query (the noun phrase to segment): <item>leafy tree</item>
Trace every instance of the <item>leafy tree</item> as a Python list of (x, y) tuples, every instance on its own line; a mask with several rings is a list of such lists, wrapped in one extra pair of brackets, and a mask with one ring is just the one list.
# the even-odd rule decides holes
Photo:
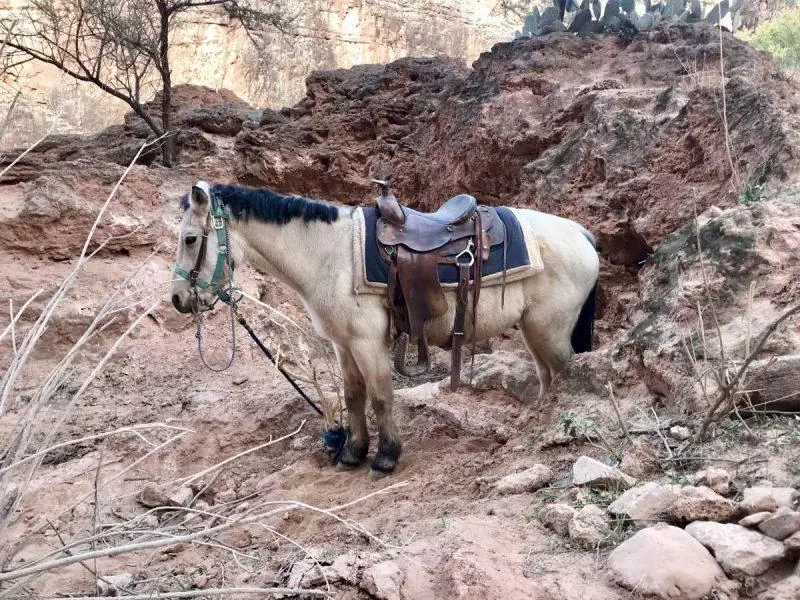
[[(4, 37), (7, 50), (4, 59), (14, 62), (28, 58), (52, 65), (75, 79), (92, 83), (107, 93), (125, 102), (148, 126), (156, 136), (166, 135), (162, 148), (162, 161), (165, 166), (172, 166), (175, 158), (174, 133), (171, 122), (172, 88), (170, 52), (174, 31), (189, 22), (191, 13), (204, 9), (214, 9), (226, 13), (234, 26), (244, 27), (252, 41), (258, 45), (266, 31), (288, 32), (292, 21), (280, 0), (228, 0), (28, 0), (19, 8), (8, 11), (0, 21), (0, 37)], [(161, 90), (161, 117), (150, 114), (145, 107), (143, 95), (151, 91), (152, 82)]]

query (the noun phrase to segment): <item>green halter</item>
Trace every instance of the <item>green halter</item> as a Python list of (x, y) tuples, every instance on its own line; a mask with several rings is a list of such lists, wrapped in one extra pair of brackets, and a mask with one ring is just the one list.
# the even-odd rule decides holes
[[(188, 272), (176, 264), (174, 268), (174, 273), (190, 282), (190, 289), (197, 287), (210, 290), (221, 300), (225, 303), (230, 303), (231, 299), (230, 294), (224, 288), (222, 278), (224, 266), (228, 260), (228, 240), (227, 223), (230, 219), (230, 215), (225, 211), (219, 203), (216, 196), (212, 191), (210, 195), (210, 210), (207, 216), (197, 260), (192, 271)], [(199, 278), (199, 273), (205, 260), (207, 241), (212, 225), (217, 234), (218, 248), (217, 260), (212, 278), (210, 282)], [(234, 265), (231, 259), (229, 265), (229, 282), (232, 282)]]

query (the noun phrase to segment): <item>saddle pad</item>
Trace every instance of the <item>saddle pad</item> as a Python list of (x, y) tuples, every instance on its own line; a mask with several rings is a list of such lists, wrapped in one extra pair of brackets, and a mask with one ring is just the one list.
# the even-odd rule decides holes
[[(389, 265), (382, 257), (375, 238), (376, 223), (380, 215), (374, 207), (354, 209), (353, 218), (355, 227), (354, 244), (354, 288), (356, 293), (386, 294)], [(544, 269), (535, 236), (528, 226), (523, 228), (511, 209), (505, 207), (496, 207), (497, 214), (506, 226), (506, 282), (516, 281), (533, 275)], [(482, 287), (503, 284), (503, 244), (497, 244), (490, 249), (489, 259), (483, 263), (482, 278)], [(438, 265), (438, 275), (443, 288), (455, 288), (458, 284), (458, 268), (454, 265)], [(474, 275), (474, 266), (470, 271), (470, 281)]]

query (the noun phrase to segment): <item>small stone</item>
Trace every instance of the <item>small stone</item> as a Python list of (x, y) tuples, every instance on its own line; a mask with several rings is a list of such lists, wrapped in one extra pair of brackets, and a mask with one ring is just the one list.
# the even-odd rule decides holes
[(648, 482), (642, 485), (631, 488), (618, 497), (608, 508), (610, 514), (620, 517), (624, 517), (641, 526), (649, 525), (664, 519), (666, 512), (678, 498), (679, 486), (669, 485), (664, 485), (654, 482)]
[(181, 487), (178, 491), (173, 494), (170, 498), (171, 505), (178, 506), (189, 507), (195, 495), (191, 488), (187, 487)]
[(782, 541), (791, 535), (800, 530), (800, 513), (791, 511), (776, 514), (764, 520), (758, 525), (758, 529), (766, 535), (774, 539)]
[(644, 596), (655, 596), (664, 600), (696, 600), (703, 597), (721, 582), (726, 580), (723, 571), (708, 551), (688, 533), (676, 527), (665, 525), (658, 525), (641, 530), (616, 548), (609, 556), (607, 563), (614, 579), (622, 586)]
[(774, 512), (780, 507), (793, 508), (797, 493), (793, 488), (785, 487), (780, 488), (766, 487), (751, 487), (743, 489), (743, 497), (740, 505), (743, 512), (750, 514), (767, 511)]
[(514, 473), (506, 476), (495, 483), (495, 487), (501, 495), (509, 495), (535, 491), (550, 483), (554, 477), (552, 470), (548, 466), (537, 464), (518, 473)]
[(127, 572), (109, 576), (105, 576), (97, 579), (97, 584), (99, 595), (104, 596), (122, 596), (118, 592), (125, 592), (126, 589), (131, 587), (134, 579), (133, 574)]
[(749, 515), (740, 520), (738, 524), (745, 527), (755, 527), (763, 521), (773, 516), (774, 513), (766, 511), (760, 512)]
[(365, 570), (362, 576), (360, 587), (371, 597), (380, 600), (401, 600), (402, 596), (400, 590), (403, 578), (398, 565), (395, 561), (385, 561), (371, 566)]
[(153, 485), (147, 485), (137, 496), (137, 501), (144, 506), (148, 508), (155, 508), (169, 506), (174, 506), (174, 504), (166, 494)]
[(687, 523), (695, 521), (712, 521), (721, 522), (730, 520), (738, 514), (739, 509), (736, 503), (721, 496), (707, 487), (702, 486), (696, 487), (687, 486), (680, 489), (678, 497), (666, 512), (666, 516), (673, 522), (682, 523)]
[(582, 456), (573, 464), (573, 485), (581, 486), (585, 485), (594, 488), (610, 488), (627, 489), (635, 485), (636, 479), (625, 474), (618, 470), (590, 457)]
[(682, 441), (688, 440), (692, 435), (690, 430), (688, 427), (676, 425), (670, 428), (669, 431), (670, 436), (677, 440)]
[(636, 437), (623, 454), (619, 467), (621, 471), (631, 476), (638, 478), (644, 477), (659, 470), (660, 465), (657, 459), (657, 454), (649, 440), (645, 437)]
[(232, 502), (236, 500), (236, 494), (234, 490), (228, 489), (218, 493), (215, 497), (215, 504), (227, 504)]
[(568, 528), (569, 537), (572, 542), (585, 549), (593, 550), (607, 544), (610, 540), (610, 535), (608, 520), (605, 511), (596, 505), (587, 505), (575, 514), (573, 518), (569, 521)]
[(142, 517), (140, 521), (142, 526), (146, 528), (153, 529), (157, 528), (159, 526), (159, 522), (158, 517), (154, 514), (147, 514)]
[(731, 478), (729, 473), (722, 468), (711, 467), (696, 474), (697, 483), (704, 483), (715, 492), (721, 495), (727, 495), (730, 491), (730, 484)]
[(794, 533), (785, 539), (783, 540), (785, 545), (788, 549), (796, 551), (800, 551), (800, 531)]
[(247, 382), (249, 378), (245, 376), (242, 377), (234, 378), (233, 383), (235, 385), (240, 386)]
[(715, 557), (726, 573), (740, 580), (760, 575), (781, 561), (786, 556), (786, 549), (782, 543), (756, 532), (734, 524), (723, 524), (705, 521), (699, 521), (687, 525), (686, 531), (714, 553)]
[(576, 512), (573, 507), (564, 504), (554, 503), (546, 506), (539, 512), (539, 518), (543, 525), (558, 534), (566, 536), (569, 532), (569, 524)]

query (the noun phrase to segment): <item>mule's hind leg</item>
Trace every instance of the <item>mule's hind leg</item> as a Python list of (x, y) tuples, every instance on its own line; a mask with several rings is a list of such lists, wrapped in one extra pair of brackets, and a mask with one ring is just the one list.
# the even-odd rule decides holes
[(366, 396), (366, 385), (363, 377), (350, 351), (346, 348), (337, 345), (335, 348), (343, 377), (344, 395), (348, 416), (349, 431), (345, 444), (337, 458), (340, 466), (345, 469), (352, 469), (363, 463), (368, 454), (369, 440), (365, 410)]
[(556, 376), (564, 372), (572, 355), (571, 336), (572, 326), (566, 327), (563, 324), (565, 320), (541, 313), (537, 313), (535, 309), (529, 309), (524, 314), (521, 322), (523, 335), (527, 345), (535, 361), (540, 382), (539, 401), (543, 400)]
[(540, 402), (544, 397), (552, 382), (552, 378), (548, 364), (539, 356), (533, 342), (534, 334), (528, 332), (528, 328), (522, 322), (520, 328), (523, 333), (523, 337), (530, 354), (534, 361), (538, 379), (540, 385), (538, 398)]
[(379, 431), (378, 451), (371, 464), (370, 478), (375, 479), (393, 471), (401, 452), (402, 446), (393, 413), (393, 394), (390, 364), (384, 343), (380, 340), (363, 339), (351, 344), (351, 352), (365, 380), (367, 391), (374, 410)]

